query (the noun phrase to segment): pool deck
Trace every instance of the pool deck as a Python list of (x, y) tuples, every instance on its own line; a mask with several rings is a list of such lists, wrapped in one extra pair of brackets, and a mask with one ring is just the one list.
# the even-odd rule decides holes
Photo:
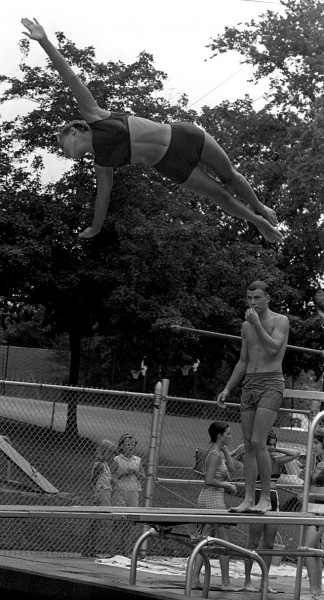
[[(137, 585), (132, 587), (129, 583), (129, 569), (99, 564), (94, 558), (84, 557), (49, 557), (38, 555), (31, 555), (27, 553), (19, 556), (0, 556), (0, 587), (4, 597), (14, 597), (15, 593), (31, 594), (31, 596), (59, 600), (67, 599), (72, 600), (106, 600), (110, 598), (114, 600), (134, 600), (138, 598), (157, 600), (162, 599), (179, 600), (183, 598), (201, 598), (202, 592), (194, 589), (191, 596), (184, 595), (185, 579), (185, 574), (177, 574), (158, 572), (148, 572), (137, 570)], [(261, 597), (261, 593), (243, 591), (239, 592), (225, 592), (220, 589), (220, 577), (212, 577), (209, 598), (216, 600), (233, 600), (257, 600)], [(294, 594), (295, 580), (294, 576), (271, 576), (271, 570), (269, 585), (280, 593), (275, 594), (268, 592), (269, 600), (284, 598), (288, 600), (293, 600)], [(308, 581), (303, 577), (301, 598), (306, 597), (309, 587)], [(243, 586), (243, 578), (236, 578), (233, 582), (237, 586)]]

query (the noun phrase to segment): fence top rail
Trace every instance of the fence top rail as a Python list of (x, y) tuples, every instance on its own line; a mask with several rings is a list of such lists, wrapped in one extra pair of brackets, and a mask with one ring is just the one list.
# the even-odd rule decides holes
[(175, 508), (119, 507), (115, 506), (102, 508), (98, 506), (58, 506), (2, 505), (0, 509), (0, 518), (23, 518), (90, 519), (100, 519), (130, 521), (151, 524), (163, 523), (167, 524), (208, 523), (225, 523), (230, 524), (237, 523), (248, 524), (257, 522), (260, 524), (311, 525), (323, 526), (323, 514), (319, 515), (308, 513), (269, 512), (263, 515), (245, 513), (233, 514), (226, 511), (216, 511), (212, 509), (194, 509)]
[(7, 380), (0, 378), (0, 381), (4, 384), (10, 386), (31, 387), (35, 387), (39, 388), (56, 390), (68, 392), (74, 391), (80, 393), (84, 393), (109, 395), (113, 395), (137, 397), (154, 398), (154, 394), (152, 393), (133, 392), (121, 390), (109, 390), (101, 388), (89, 388), (83, 387), (62, 385), (52, 384), (48, 384), (35, 382), (19, 381)]
[[(324, 401), (324, 392), (303, 390), (289, 390), (284, 390), (284, 397), (293, 398), (305, 399), (312, 400), (320, 400)], [(165, 396), (165, 400), (170, 401), (174, 401), (192, 404), (200, 404), (209, 405), (215, 407), (216, 400), (209, 400), (194, 398), (189, 398), (173, 396)], [(294, 408), (293, 412), (297, 414), (302, 414), (309, 415), (309, 409), (300, 409)], [(240, 408), (240, 403), (226, 402), (226, 407)], [(292, 412), (292, 408), (281, 408), (279, 412)]]
[[(176, 324), (169, 326), (171, 330), (177, 333), (183, 332), (184, 333), (189, 333), (203, 336), (208, 337), (214, 337), (219, 339), (223, 339), (231, 341), (241, 341), (241, 337), (239, 336), (222, 333), (196, 329), (194, 328), (184, 327)], [(287, 350), (310, 353), (316, 354), (324, 358), (324, 349), (307, 348), (291, 345), (287, 345)]]
[(292, 398), (307, 399), (316, 400), (320, 400), (324, 401), (324, 392), (318, 391), (307, 390), (285, 389), (284, 392), (284, 397)]

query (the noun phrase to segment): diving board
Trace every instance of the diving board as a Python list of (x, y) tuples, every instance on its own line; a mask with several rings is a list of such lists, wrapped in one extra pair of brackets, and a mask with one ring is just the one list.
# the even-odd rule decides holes
[[(142, 545), (149, 537), (171, 539), (184, 545), (191, 550), (187, 565), (185, 588), (185, 595), (191, 595), (192, 569), (195, 558), (200, 552), (205, 565), (205, 578), (202, 597), (207, 598), (209, 589), (210, 575), (210, 563), (206, 550), (220, 547), (222, 551), (229, 552), (242, 557), (249, 558), (258, 562), (262, 572), (262, 600), (267, 600), (268, 580), (268, 572), (261, 555), (268, 552), (261, 550), (257, 553), (217, 538), (205, 536), (192, 536), (187, 533), (177, 531), (177, 527), (186, 524), (203, 524), (208, 523), (229, 524), (249, 524), (254, 523), (265, 524), (309, 526), (311, 525), (324, 526), (323, 505), (309, 504), (311, 510), (318, 510), (320, 514), (316, 514), (309, 512), (292, 513), (271, 511), (262, 515), (250, 513), (230, 513), (225, 510), (216, 512), (210, 509), (157, 508), (153, 507), (83, 506), (0, 505), (0, 518), (45, 519), (93, 519), (129, 522), (146, 525), (146, 530), (138, 538), (133, 548), (129, 584), (136, 585), (137, 561)], [(324, 557), (324, 552), (303, 546), (289, 554), (301, 557), (310, 556), (319, 556)], [(296, 591), (299, 583), (296, 576)], [(277, 555), (283, 554), (277, 551)]]
[(72, 519), (97, 519), (119, 521), (130, 521), (136, 523), (149, 524), (153, 523), (175, 525), (195, 523), (210, 523), (231, 524), (235, 523), (246, 524), (256, 523), (263, 524), (292, 525), (311, 525), (322, 526), (324, 522), (323, 505), (310, 504), (312, 509), (317, 507), (320, 512), (316, 515), (312, 512), (274, 512), (270, 511), (262, 515), (251, 513), (230, 513), (225, 510), (217, 512), (213, 509), (183, 508), (166, 508), (146, 507), (90, 506), (78, 505), (70, 506), (20, 505), (0, 505), (0, 518), (28, 518), (33, 519), (37, 518)]

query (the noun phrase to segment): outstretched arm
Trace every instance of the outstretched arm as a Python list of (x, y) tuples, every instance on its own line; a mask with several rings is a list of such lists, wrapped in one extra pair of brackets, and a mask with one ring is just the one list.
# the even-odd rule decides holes
[(95, 164), (95, 168), (97, 179), (97, 194), (95, 204), (93, 220), (91, 227), (87, 228), (79, 234), (79, 237), (84, 238), (92, 238), (100, 231), (106, 216), (107, 211), (110, 199), (111, 191), (113, 183), (113, 168), (107, 167), (101, 167)]
[(44, 29), (36, 19), (32, 20), (25, 18), (21, 20), (22, 25), (29, 31), (22, 32), (31, 39), (37, 41), (46, 53), (52, 62), (55, 68), (69, 87), (78, 104), (82, 117), (89, 123), (106, 118), (110, 116), (110, 111), (105, 110), (100, 108), (88, 89), (79, 78), (64, 58), (47, 37)]

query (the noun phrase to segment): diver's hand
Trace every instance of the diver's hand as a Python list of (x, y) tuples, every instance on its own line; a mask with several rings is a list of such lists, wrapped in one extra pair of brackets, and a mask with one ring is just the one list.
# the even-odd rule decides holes
[(22, 25), (28, 29), (28, 32), (24, 31), (23, 30), (23, 34), (34, 40), (39, 41), (46, 39), (47, 37), (44, 29), (38, 21), (34, 18), (34, 21), (31, 20), (26, 18), (22, 18), (21, 21)]
[(92, 238), (99, 233), (100, 229), (98, 228), (93, 227), (89, 227), (79, 234), (79, 237), (83, 239), (90, 239)]

